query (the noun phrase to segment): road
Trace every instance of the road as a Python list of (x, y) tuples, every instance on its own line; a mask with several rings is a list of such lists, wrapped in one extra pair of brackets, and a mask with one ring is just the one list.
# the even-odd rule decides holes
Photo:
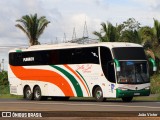
[(29, 101), (21, 99), (0, 99), (0, 111), (40, 111), (160, 111), (160, 102), (144, 101), (134, 101), (127, 103), (125, 103), (119, 100), (112, 100), (104, 102), (96, 102), (93, 100), (81, 100), (83, 101), (78, 100), (60, 101), (54, 101), (50, 100), (44, 101)]
[(119, 117), (125, 117), (129, 116), (134, 117), (138, 117), (139, 113), (143, 115), (143, 113), (145, 114), (149, 113), (150, 114), (158, 114), (159, 117), (160, 115), (160, 102), (144, 101), (133, 101), (129, 103), (125, 103), (119, 100), (108, 100), (105, 102), (96, 102), (93, 100), (81, 100), (83, 101), (78, 100), (60, 101), (54, 101), (50, 100), (46, 101), (29, 101), (21, 99), (0, 99), (0, 110), (1, 112), (6, 111), (16, 112), (20, 113), (25, 112), (41, 112), (43, 117), (108, 117), (108, 116), (112, 117), (116, 116)]

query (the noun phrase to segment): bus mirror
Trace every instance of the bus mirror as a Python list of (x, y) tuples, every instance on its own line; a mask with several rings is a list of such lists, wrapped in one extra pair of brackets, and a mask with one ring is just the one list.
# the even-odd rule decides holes
[(116, 59), (114, 59), (114, 62), (116, 66), (116, 71), (119, 72), (120, 70), (120, 65), (118, 60)]
[(157, 71), (156, 63), (154, 59), (153, 58), (149, 58), (149, 61), (152, 63), (153, 67), (153, 71)]

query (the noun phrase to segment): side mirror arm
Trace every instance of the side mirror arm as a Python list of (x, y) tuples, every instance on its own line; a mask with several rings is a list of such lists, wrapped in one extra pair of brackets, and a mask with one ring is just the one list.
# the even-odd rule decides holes
[(157, 71), (157, 68), (155, 60), (153, 58), (149, 58), (149, 61), (152, 63), (153, 67), (153, 71)]
[(120, 69), (120, 64), (118, 60), (116, 59), (113, 60), (116, 66), (116, 71), (118, 71), (119, 73)]

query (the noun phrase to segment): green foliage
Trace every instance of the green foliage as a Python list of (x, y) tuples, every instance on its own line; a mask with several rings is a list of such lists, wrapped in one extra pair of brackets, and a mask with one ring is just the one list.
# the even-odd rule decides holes
[(28, 15), (22, 16), (22, 18), (18, 20), (15, 21), (20, 23), (21, 24), (16, 24), (16, 27), (20, 28), (27, 36), (29, 38), (29, 42), (31, 46), (34, 45), (40, 44), (38, 40), (38, 39), (43, 32), (45, 28), (45, 27), (51, 22), (47, 20), (45, 16), (43, 16), (39, 18), (38, 19), (37, 14), (33, 14), (35, 15), (29, 15), (31, 16)]
[(131, 31), (138, 30), (140, 27), (140, 23), (133, 18), (129, 18), (128, 20), (123, 22), (122, 27), (123, 25), (123, 29), (121, 30), (126, 30)]
[(8, 94), (9, 92), (9, 86), (8, 77), (8, 73), (6, 71), (2, 71), (0, 74), (0, 94)]
[(138, 43), (140, 44), (141, 43), (140, 38), (138, 34), (137, 30), (131, 31), (133, 30), (127, 30), (123, 31), (123, 32), (119, 39), (120, 42), (125, 42)]
[(140, 23), (133, 18), (130, 18), (126, 21), (125, 21), (121, 24), (117, 26), (117, 28), (119, 32), (119, 36), (120, 34), (119, 39), (118, 41), (123, 42), (128, 42), (137, 43), (141, 43), (141, 41), (140, 37), (138, 33), (138, 31), (140, 27)]
[(133, 18), (129, 18), (128, 20), (123, 22), (122, 24), (114, 26), (109, 22), (107, 22), (107, 24), (103, 22), (102, 24), (101, 22), (101, 25), (102, 27), (100, 32), (93, 31), (95, 32), (92, 33), (100, 38), (98, 39), (102, 42), (114, 42), (118, 41), (123, 42), (128, 42), (141, 43), (141, 41), (140, 37), (138, 33), (138, 29), (140, 28), (140, 23)]
[(101, 25), (102, 27), (100, 32), (95, 31), (92, 33), (100, 38), (98, 39), (102, 42), (115, 42), (117, 40), (118, 34), (116, 28), (117, 27), (115, 27), (109, 22), (107, 22), (107, 24), (103, 22), (102, 24), (101, 22)]
[(160, 74), (154, 74), (151, 78), (151, 93), (154, 94), (160, 94)]
[(8, 79), (8, 75), (7, 71), (2, 71), (0, 74), (0, 85), (8, 85), (9, 84)]
[(156, 37), (156, 39), (159, 45), (160, 43), (160, 22), (158, 20), (154, 19), (154, 33)]
[(148, 43), (152, 41), (153, 41), (154, 37), (153, 28), (152, 28), (148, 26), (143, 26), (145, 27), (141, 27), (138, 32), (139, 32), (139, 35), (141, 39), (142, 44), (145, 44), (147, 42)]
[(0, 96), (3, 94), (9, 94), (9, 85), (0, 85)]

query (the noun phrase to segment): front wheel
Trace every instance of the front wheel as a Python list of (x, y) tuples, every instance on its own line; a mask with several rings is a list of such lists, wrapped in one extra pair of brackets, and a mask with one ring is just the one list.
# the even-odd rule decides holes
[(122, 98), (123, 102), (131, 102), (133, 98), (134, 97), (124, 97)]
[(97, 87), (94, 92), (94, 96), (97, 102), (101, 102), (105, 100), (105, 98), (103, 98), (103, 93), (101, 88), (99, 87)]

